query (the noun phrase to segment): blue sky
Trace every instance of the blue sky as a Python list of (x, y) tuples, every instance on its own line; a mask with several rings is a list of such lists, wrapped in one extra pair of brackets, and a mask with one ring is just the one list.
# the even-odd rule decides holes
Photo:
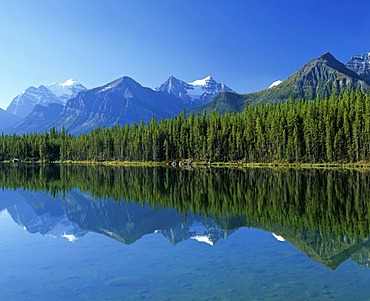
[(349, 60), (352, 55), (370, 52), (370, 1), (268, 0), (251, 1), (245, 0), (160, 0), (156, 1), (148, 0), (66, 0), (62, 1), (42, 0), (0, 0), (0, 107), (5, 108), (15, 96), (31, 85), (36, 86), (73, 78), (90, 88), (102, 85), (122, 76), (130, 76), (146, 87), (157, 87), (171, 75), (186, 81), (191, 81), (211, 75), (218, 81), (225, 83), (237, 92), (246, 93), (263, 89), (276, 80), (285, 78), (310, 60), (328, 51), (343, 62)]

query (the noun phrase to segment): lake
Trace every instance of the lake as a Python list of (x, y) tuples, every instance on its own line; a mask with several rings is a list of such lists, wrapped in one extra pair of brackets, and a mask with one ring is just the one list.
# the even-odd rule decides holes
[(20, 165), (2, 164), (0, 168), (0, 255), (2, 259), (0, 279), (0, 300), (370, 300), (370, 172), (344, 170), (204, 169), (186, 170), (167, 168), (38, 165)]

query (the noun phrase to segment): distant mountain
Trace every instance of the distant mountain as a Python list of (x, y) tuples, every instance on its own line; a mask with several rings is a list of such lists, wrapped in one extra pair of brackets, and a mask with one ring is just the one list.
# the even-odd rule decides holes
[(209, 102), (214, 96), (223, 91), (233, 91), (229, 87), (222, 83), (216, 82), (211, 76), (207, 76), (206, 78), (187, 83), (172, 76), (159, 87), (155, 89), (158, 91), (161, 91), (169, 93), (179, 98), (183, 101), (185, 108), (189, 108), (205, 104)]
[(356, 55), (352, 56), (351, 60), (346, 63), (345, 64), (346, 67), (351, 70), (355, 72), (359, 75), (369, 84), (370, 84), (370, 52), (362, 55)]
[(309, 62), (285, 80), (279, 84), (262, 91), (248, 94), (240, 94), (224, 92), (217, 95), (207, 104), (193, 109), (192, 112), (198, 113), (204, 110), (209, 111), (215, 110), (223, 113), (226, 111), (238, 112), (243, 110), (246, 103), (253, 106), (258, 104), (271, 103), (276, 103), (289, 100), (288, 98), (313, 100), (317, 97), (326, 97), (330, 95), (334, 88), (337, 94), (347, 89), (361, 90), (365, 92), (370, 92), (370, 86), (356, 73), (337, 60), (329, 52)]
[(20, 135), (23, 134), (35, 132), (43, 132), (47, 131), (52, 127), (53, 127), (63, 110), (63, 105), (55, 103), (52, 103), (46, 106), (36, 105), (31, 113), (24, 118), (12, 125), (5, 128), (3, 132), (10, 134), (16, 133)]
[(181, 112), (183, 105), (180, 99), (168, 93), (157, 91), (144, 87), (129, 77), (123, 77), (101, 87), (80, 92), (75, 98), (68, 100), (62, 112), (54, 126), (60, 129), (63, 125), (70, 133), (86, 133), (99, 126), (103, 128), (112, 126), (118, 123), (122, 125), (127, 124), (138, 123), (142, 120), (146, 122), (150, 121), (153, 116), (158, 120), (175, 116)]
[(11, 126), (16, 123), (19, 119), (18, 117), (0, 108), (0, 131)]
[(21, 118), (25, 117), (31, 113), (36, 105), (41, 105), (45, 106), (51, 103), (55, 103), (62, 104), (62, 101), (47, 88), (43, 84), (37, 88), (32, 86), (27, 89), (22, 93), (14, 98), (7, 108), (7, 112), (8, 112)]
[(54, 83), (47, 86), (42, 85), (36, 88), (32, 86), (28, 88), (22, 93), (14, 98), (7, 108), (7, 112), (17, 116), (20, 118), (24, 118), (32, 112), (36, 105), (46, 106), (49, 104), (54, 103), (64, 105), (68, 99), (76, 96), (78, 92), (80, 92), (87, 89), (84, 86), (72, 80), (69, 80), (63, 83)]

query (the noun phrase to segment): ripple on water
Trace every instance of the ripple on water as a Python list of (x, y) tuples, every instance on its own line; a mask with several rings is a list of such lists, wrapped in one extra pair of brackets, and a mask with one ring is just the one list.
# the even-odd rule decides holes
[(145, 279), (136, 278), (124, 277), (122, 278), (116, 278), (105, 281), (105, 283), (107, 286), (116, 287), (121, 287), (140, 288), (146, 287), (149, 285), (149, 281)]

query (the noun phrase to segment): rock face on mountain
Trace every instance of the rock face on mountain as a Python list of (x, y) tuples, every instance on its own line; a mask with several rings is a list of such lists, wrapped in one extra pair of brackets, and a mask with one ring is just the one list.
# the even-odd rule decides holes
[(216, 82), (211, 76), (207, 76), (206, 78), (187, 83), (172, 76), (159, 87), (155, 89), (158, 91), (163, 91), (171, 94), (179, 98), (183, 101), (185, 108), (189, 108), (205, 104), (209, 102), (214, 96), (223, 91), (233, 91), (229, 87), (222, 83)]
[(42, 85), (36, 88), (32, 86), (27, 89), (22, 93), (14, 98), (7, 108), (7, 112), (8, 112), (20, 118), (24, 118), (32, 112), (36, 105), (46, 106), (50, 104), (59, 104), (64, 105), (68, 99), (75, 97), (78, 93), (86, 89), (84, 86), (72, 80), (69, 80), (63, 83), (54, 83), (47, 86)]
[(103, 86), (81, 92), (74, 98), (70, 99), (66, 104), (63, 111), (54, 126), (60, 129), (63, 125), (67, 131), (75, 134), (82, 133), (86, 133), (99, 126), (103, 128), (112, 126), (118, 123), (122, 125), (127, 124), (138, 123), (142, 120), (146, 122), (150, 121), (153, 116), (158, 120), (174, 116), (181, 112), (183, 105), (180, 99), (170, 94), (143, 87), (138, 83), (129, 77), (123, 77)]
[(362, 55), (354, 55), (345, 65), (347, 68), (355, 72), (360, 76), (369, 84), (370, 84), (370, 52)]
[[(337, 60), (330, 53), (326, 53), (316, 59), (312, 60), (285, 80), (277, 85), (256, 93), (244, 94), (245, 95), (224, 92), (217, 95), (208, 104), (196, 108), (193, 112), (201, 112), (204, 110), (208, 111), (216, 110), (222, 113), (226, 111), (233, 111), (235, 112), (243, 110), (246, 103), (253, 106), (258, 104), (271, 103), (276, 103), (289, 100), (290, 96), (294, 99), (303, 99), (312, 100), (318, 97), (328, 97), (334, 89), (337, 94), (347, 89), (361, 90), (365, 92), (370, 92), (370, 86), (356, 73)], [(223, 110), (219, 110), (220, 106)]]

